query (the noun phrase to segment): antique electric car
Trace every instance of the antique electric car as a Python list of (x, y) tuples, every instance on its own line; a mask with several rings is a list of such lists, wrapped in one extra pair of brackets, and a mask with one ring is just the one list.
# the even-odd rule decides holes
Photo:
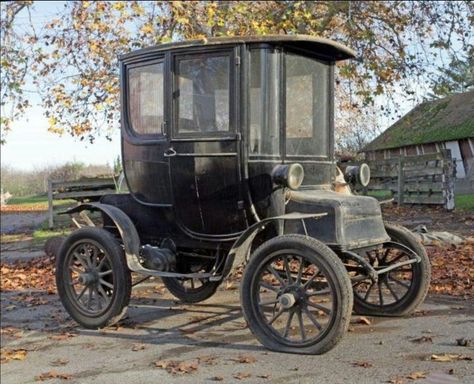
[[(252, 333), (267, 348), (278, 351), (313, 354), (324, 353), (334, 346), (347, 330), (352, 312), (374, 315), (406, 315), (424, 300), (429, 285), (430, 265), (424, 248), (407, 229), (383, 222), (379, 202), (374, 198), (352, 194), (345, 184), (334, 158), (334, 68), (337, 61), (353, 58), (355, 54), (351, 49), (327, 39), (298, 35), (208, 39), (169, 43), (126, 54), (120, 58), (122, 114), (121, 126), (123, 166), (128, 192), (103, 196), (100, 201), (83, 204), (66, 212), (99, 211), (102, 218), (101, 224), (79, 228), (64, 240), (57, 257), (57, 287), (64, 307), (77, 322), (87, 328), (100, 328), (118, 321), (126, 311), (132, 287), (131, 272), (160, 277), (170, 292), (183, 302), (196, 303), (211, 297), (225, 278), (241, 272), (237, 267), (244, 265), (240, 291), (243, 314)], [(345, 172), (351, 179), (367, 185), (370, 170), (365, 165)]]

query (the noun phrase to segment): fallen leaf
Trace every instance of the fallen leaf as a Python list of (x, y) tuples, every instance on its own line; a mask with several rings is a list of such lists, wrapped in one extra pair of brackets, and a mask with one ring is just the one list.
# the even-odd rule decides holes
[(363, 316), (362, 316), (357, 319), (357, 323), (368, 325), (371, 325), (371, 322), (367, 317)]
[(209, 365), (213, 365), (217, 364), (217, 356), (210, 355), (208, 356), (201, 356), (197, 357), (198, 362), (201, 364)]
[(220, 376), (215, 376), (209, 379), (212, 381), (223, 381), (224, 379), (224, 377)]
[(49, 336), (49, 339), (60, 341), (66, 340), (70, 338), (75, 337), (78, 335), (76, 334), (71, 333), (67, 332), (64, 332), (66, 333), (61, 333), (63, 334)]
[(137, 352), (135, 351), (144, 350), (146, 348), (144, 344), (133, 344), (132, 349), (132, 351)]
[(270, 375), (268, 374), (260, 374), (262, 375), (257, 375), (257, 378), (261, 378), (266, 379), (270, 378)]
[(55, 360), (50, 363), (50, 365), (55, 366), (63, 366), (69, 363), (69, 360), (64, 358), (58, 358), (60, 359)]
[(474, 359), (470, 356), (463, 355), (459, 354), (450, 354), (444, 353), (446, 354), (432, 354), (430, 358), (432, 361), (443, 362), (448, 362), (464, 360), (472, 361)]
[(182, 362), (170, 360), (169, 361), (161, 360), (154, 363), (157, 368), (165, 369), (168, 373), (175, 374), (186, 374), (191, 373), (198, 370), (198, 362), (194, 361), (191, 362), (181, 361)]
[(256, 362), (257, 360), (254, 356), (248, 355), (240, 355), (236, 358), (233, 358), (232, 360), (243, 364), (248, 363), (248, 364)]
[(373, 367), (373, 364), (367, 361), (358, 361), (350, 363), (354, 366), (360, 367), (367, 368)]
[(423, 343), (428, 342), (432, 343), (433, 341), (432, 337), (428, 336), (422, 336), (414, 339), (412, 339), (409, 341), (416, 343)]
[(3, 364), (11, 360), (25, 360), (27, 355), (27, 350), (23, 349), (15, 349), (11, 350), (7, 349), (2, 349), (0, 352), (0, 360)]
[(52, 379), (69, 380), (73, 378), (73, 375), (64, 373), (61, 373), (54, 370), (51, 371), (43, 373), (38, 376), (35, 377), (35, 381), (43, 381)]
[(238, 380), (240, 380), (251, 377), (251, 373), (247, 373), (239, 372), (241, 373), (237, 373), (233, 374), (233, 377)]
[(416, 371), (414, 372), (413, 372), (408, 375), (407, 374), (407, 378), (411, 380), (415, 380), (423, 378), (426, 378), (427, 372), (420, 371)]

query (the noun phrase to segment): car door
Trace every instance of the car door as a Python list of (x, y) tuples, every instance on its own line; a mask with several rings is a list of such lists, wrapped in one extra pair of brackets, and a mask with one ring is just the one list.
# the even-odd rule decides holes
[(186, 229), (196, 234), (209, 235), (227, 235), (241, 231), (246, 227), (243, 203), (241, 197), (241, 183), (239, 159), (240, 136), (237, 131), (237, 102), (238, 68), (235, 48), (189, 52), (172, 56), (173, 81), (172, 98), (173, 119), (172, 119), (170, 148), (165, 153), (170, 162), (170, 171), (176, 218)]

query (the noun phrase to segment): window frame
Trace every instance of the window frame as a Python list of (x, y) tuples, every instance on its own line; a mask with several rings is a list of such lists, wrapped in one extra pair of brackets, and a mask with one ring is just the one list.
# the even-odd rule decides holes
[[(282, 147), (282, 154), (284, 159), (294, 160), (299, 159), (316, 160), (327, 161), (333, 158), (334, 154), (334, 109), (333, 105), (334, 85), (334, 62), (328, 61), (316, 56), (311, 55), (307, 52), (302, 50), (285, 48), (282, 52), (283, 57), (281, 61), (281, 81), (282, 97), (280, 101), (282, 110), (280, 112), (281, 121)], [(287, 106), (286, 102), (287, 98), (287, 76), (287, 54), (295, 55), (319, 62), (324, 65), (328, 66), (327, 104), (327, 124), (326, 155), (316, 155), (288, 154), (286, 149), (287, 143), (286, 130), (287, 132), (286, 121), (286, 116)]]
[[(238, 70), (239, 66), (235, 65), (237, 56), (236, 47), (232, 47), (218, 48), (210, 50), (209, 48), (203, 49), (186, 50), (185, 52), (177, 52), (171, 54), (171, 65), (172, 69), (171, 74), (172, 78), (171, 80), (172, 110), (171, 139), (176, 140), (193, 140), (234, 140), (238, 137), (236, 119), (238, 108), (236, 104), (238, 101), (238, 84), (239, 75)], [(229, 60), (229, 129), (225, 131), (195, 132), (179, 132), (179, 104), (180, 98), (176, 94), (179, 89), (179, 62), (183, 60), (191, 60), (202, 56), (211, 57), (227, 57)]]
[[(148, 60), (134, 63), (127, 64), (125, 67), (125, 80), (124, 85), (125, 91), (124, 93), (126, 102), (124, 103), (126, 120), (126, 127), (125, 131), (130, 138), (140, 141), (161, 141), (166, 139), (167, 134), (166, 130), (168, 105), (167, 98), (167, 89), (168, 77), (166, 73), (167, 71), (167, 62), (165, 54), (152, 58)], [(134, 129), (130, 113), (130, 89), (129, 85), (130, 77), (130, 70), (133, 69), (150, 66), (157, 64), (163, 64), (163, 121), (158, 133), (148, 133), (146, 134), (140, 133)]]

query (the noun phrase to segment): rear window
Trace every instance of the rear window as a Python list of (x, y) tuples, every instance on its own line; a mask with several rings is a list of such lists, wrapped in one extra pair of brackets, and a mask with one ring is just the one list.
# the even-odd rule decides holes
[(163, 62), (146, 65), (137, 67), (133, 67), (128, 70), (128, 99), (129, 103), (128, 107), (130, 124), (134, 132), (140, 135), (149, 135), (162, 134), (162, 127), (164, 119), (164, 103)]

